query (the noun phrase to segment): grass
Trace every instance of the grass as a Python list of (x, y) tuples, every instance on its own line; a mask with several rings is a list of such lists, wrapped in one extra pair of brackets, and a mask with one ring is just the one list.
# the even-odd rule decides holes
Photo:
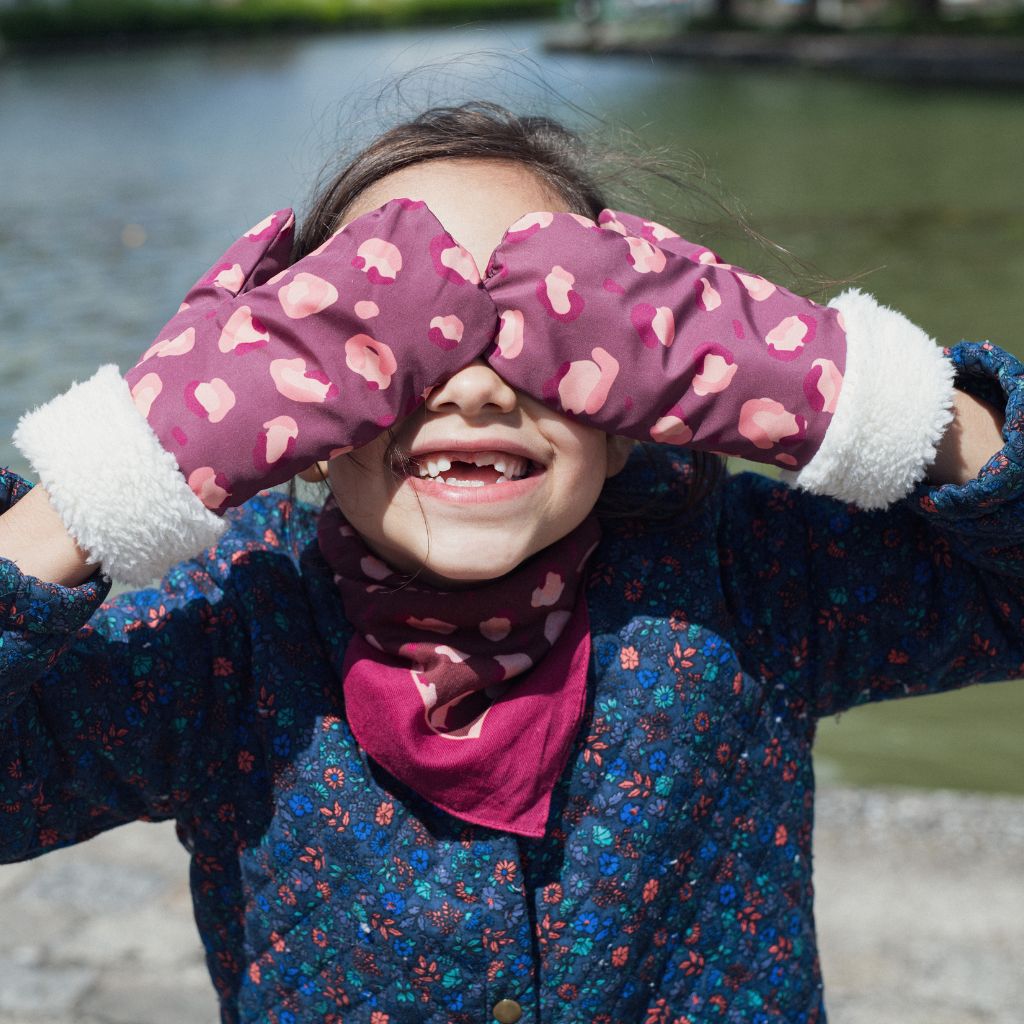
[(47, 44), (89, 43), (115, 38), (154, 37), (178, 34), (198, 34), (219, 37), (316, 30), (364, 29), (452, 23), (474, 19), (503, 20), (549, 16), (559, 11), (560, 0), (409, 0), (225, 0), (203, 3), (193, 0), (70, 0), (62, 4), (33, 4), (0, 10), (0, 37), (11, 47), (34, 47)]
[(973, 687), (949, 693), (862, 706), (820, 723), (815, 751), (816, 769), (820, 780), (857, 785), (885, 785), (966, 790), (1024, 795), (1024, 744), (1019, 737), (1024, 716), (1024, 681), (1014, 681)]

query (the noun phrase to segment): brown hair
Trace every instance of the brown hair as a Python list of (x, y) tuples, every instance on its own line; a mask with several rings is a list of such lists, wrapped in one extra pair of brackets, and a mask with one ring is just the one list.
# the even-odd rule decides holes
[[(493, 102), (476, 101), (453, 106), (436, 106), (390, 128), (345, 163), (339, 173), (317, 189), (311, 208), (297, 232), (293, 255), (295, 261), (313, 251), (330, 236), (356, 199), (369, 187), (390, 174), (408, 166), (439, 158), (502, 159), (526, 166), (574, 212), (594, 219), (609, 204), (599, 179), (614, 180), (617, 176), (635, 179), (637, 171), (686, 187), (651, 159), (645, 167), (634, 157), (610, 151), (594, 152), (581, 135), (548, 116), (521, 116)], [(666, 503), (664, 495), (626, 496), (607, 486), (595, 511), (606, 517), (639, 516), (651, 519), (672, 519), (697, 509), (722, 476), (724, 465), (718, 456), (695, 451), (685, 491)], [(388, 448), (392, 469), (401, 465), (403, 455)], [(663, 464), (652, 449), (648, 454), (653, 465)]]

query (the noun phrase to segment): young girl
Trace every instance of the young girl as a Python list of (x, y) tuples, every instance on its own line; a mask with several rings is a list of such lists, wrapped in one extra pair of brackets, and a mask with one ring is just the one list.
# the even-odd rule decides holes
[[(816, 719), (856, 704), (1022, 674), (1024, 535), (1021, 363), (988, 343), (941, 350), (900, 315), (853, 291), (820, 308), (638, 216), (605, 210), (577, 140), (558, 125), (481, 105), (433, 110), (384, 134), (327, 187), (296, 238), (287, 210), (256, 225), (203, 278), (125, 379), (110, 367), (22, 419), (16, 438), (42, 485), (2, 478), (3, 711), (0, 838), (4, 860), (25, 859), (134, 819), (174, 819), (191, 856), (195, 913), (225, 1021), (813, 1022), (825, 1019), (811, 905), (812, 749)], [(323, 510), (259, 490), (301, 473), (330, 485)], [(753, 473), (723, 478), (710, 451), (740, 454), (782, 467), (796, 488)], [(166, 572), (160, 584), (101, 605), (111, 576), (141, 583)]]

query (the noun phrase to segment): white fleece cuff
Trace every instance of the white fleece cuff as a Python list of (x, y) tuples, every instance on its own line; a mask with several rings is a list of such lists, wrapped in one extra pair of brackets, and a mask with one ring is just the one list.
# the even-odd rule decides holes
[(880, 305), (873, 297), (851, 288), (828, 303), (839, 312), (847, 337), (847, 356), (842, 388), (833, 418), (817, 453), (802, 470), (783, 474), (801, 488), (871, 509), (883, 508), (907, 494), (935, 460), (939, 444), (953, 417), (954, 368), (931, 337), (900, 313)]
[(187, 485), (172, 454), (165, 450), (132, 400), (129, 388), (115, 365), (103, 365), (94, 376), (22, 417), (12, 440), (32, 466), (66, 527), (92, 564), (99, 564), (108, 576), (133, 585), (144, 585), (163, 574), (169, 567), (215, 543), (227, 525), (205, 507)]

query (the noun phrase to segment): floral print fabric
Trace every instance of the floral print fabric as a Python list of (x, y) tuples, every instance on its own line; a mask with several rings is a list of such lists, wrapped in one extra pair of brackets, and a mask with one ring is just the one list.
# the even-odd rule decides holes
[[(865, 512), (749, 474), (728, 478), (692, 519), (662, 528), (636, 518), (606, 522), (586, 591), (593, 635), (588, 704), (567, 768), (556, 785), (547, 835), (535, 841), (459, 822), (412, 793), (364, 755), (347, 726), (338, 677), (350, 631), (315, 541), (316, 511), (267, 494), (232, 515), (233, 528), (214, 552), (174, 569), (160, 586), (98, 606), (104, 588), (95, 581), (73, 591), (37, 584), (3, 564), (3, 749), (0, 755), (0, 840), (4, 860), (27, 858), (136, 818), (174, 818), (190, 851), (196, 915), (225, 1021), (485, 1022), (503, 997), (519, 1001), (525, 1021), (637, 1024), (819, 1022), (825, 1019), (811, 910), (812, 745), (816, 718), (854, 704), (1020, 675), (1024, 669), (1024, 536), (1021, 365), (992, 346), (962, 345), (952, 350), (961, 385), (1007, 404), (1007, 444), (976, 480), (963, 487), (923, 487), (888, 511)], [(612, 486), (671, 498), (688, 486), (686, 454), (662, 450), (634, 461)], [(7, 477), (5, 498), (18, 498), (20, 484)]]

